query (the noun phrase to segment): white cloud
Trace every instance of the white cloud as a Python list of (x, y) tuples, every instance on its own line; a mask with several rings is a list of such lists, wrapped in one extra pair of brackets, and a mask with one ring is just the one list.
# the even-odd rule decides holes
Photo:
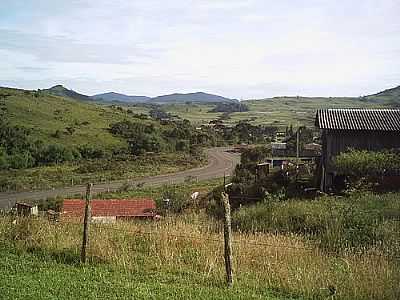
[(38, 88), (35, 84), (67, 83), (83, 92), (92, 93), (114, 90), (127, 93), (152, 95), (180, 91), (204, 90), (238, 98), (262, 97), (287, 94), (330, 95), (354, 95), (365, 94), (400, 84), (400, 19), (396, 16), (400, 10), (400, 2), (393, 0), (375, 1), (371, 0), (363, 1), (263, 1), (259, 0), (169, 1), (154, 0), (142, 1), (82, 1), (71, 1), (31, 0), (20, 6), (10, 1), (2, 5), (10, 9), (5, 19), (0, 17), (0, 51), (7, 53), (0, 62), (0, 84), (15, 83), (22, 87)]

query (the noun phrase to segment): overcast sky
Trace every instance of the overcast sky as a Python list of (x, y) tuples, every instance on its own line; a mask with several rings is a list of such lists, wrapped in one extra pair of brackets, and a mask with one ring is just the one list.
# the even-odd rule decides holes
[(239, 99), (260, 98), (283, 95), (326, 96), (358, 96), (400, 85), (400, 0), (334, 0), (330, 1), (298, 0), (213, 0), (205, 1), (175, 0), (112, 0), (0, 0), (0, 85), (31, 89), (44, 88), (59, 84), (86, 94), (114, 91), (127, 94), (152, 96), (177, 92), (203, 91)]

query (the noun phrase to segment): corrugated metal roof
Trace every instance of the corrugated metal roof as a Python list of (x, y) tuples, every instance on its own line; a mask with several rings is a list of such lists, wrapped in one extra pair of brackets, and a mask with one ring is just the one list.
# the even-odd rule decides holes
[(316, 126), (322, 129), (343, 130), (361, 130), (384, 131), (400, 131), (400, 109), (322, 109), (317, 111), (315, 123)]
[[(156, 204), (155, 204), (154, 200), (148, 199), (127, 199), (117, 200), (114, 199), (110, 200), (91, 200), (91, 215), (94, 217), (104, 217), (108, 216), (127, 217), (150, 217), (155, 215)], [(80, 199), (65, 199), (63, 205), (63, 210), (62, 208), (63, 215), (70, 217), (82, 217), (84, 214), (85, 205), (85, 201)]]

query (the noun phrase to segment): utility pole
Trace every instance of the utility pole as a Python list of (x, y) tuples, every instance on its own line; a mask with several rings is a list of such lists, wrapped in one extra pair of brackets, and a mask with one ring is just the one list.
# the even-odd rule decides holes
[(89, 238), (89, 226), (91, 218), (91, 202), (90, 204), (91, 198), (91, 192), (93, 184), (88, 182), (87, 186), (85, 200), (85, 210), (84, 221), (83, 236), (81, 254), (81, 262), (84, 263), (86, 262), (86, 251)]

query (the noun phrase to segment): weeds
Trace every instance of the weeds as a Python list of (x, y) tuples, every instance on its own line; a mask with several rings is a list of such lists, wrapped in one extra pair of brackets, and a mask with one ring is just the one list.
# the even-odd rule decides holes
[[(398, 262), (390, 260), (379, 249), (371, 247), (362, 253), (343, 251), (333, 255), (323, 251), (305, 236), (288, 233), (284, 234), (238, 232), (234, 234), (234, 264), (236, 285), (239, 290), (253, 290), (257, 292), (267, 289), (271, 289), (282, 295), (318, 299), (325, 299), (335, 293), (335, 299), (397, 299), (399, 295), (398, 283), (400, 278)], [(130, 272), (165, 278), (166, 274), (171, 274), (175, 281), (180, 280), (203, 287), (224, 286), (223, 246), (220, 222), (208, 220), (203, 214), (166, 218), (158, 223), (148, 222), (121, 222), (111, 225), (92, 224), (90, 233), (89, 260), (93, 266), (109, 265), (124, 272)], [(23, 239), (11, 240), (8, 235), (13, 226), (10, 219), (2, 218), (0, 222), (0, 238), (15, 247), (47, 261), (51, 260), (68, 264), (78, 261), (81, 242), (82, 226), (78, 223), (62, 223), (54, 224), (40, 219), (31, 221), (36, 225), (31, 226), (29, 241)]]
[(233, 225), (235, 229), (250, 232), (264, 232), (288, 234), (300, 234), (315, 242), (321, 249), (337, 252), (352, 250), (361, 251), (377, 248), (384, 252), (394, 256), (400, 256), (400, 219), (395, 212), (399, 210), (398, 194), (375, 195), (367, 193), (362, 196), (358, 195), (347, 198), (327, 197), (312, 201), (297, 200), (283, 201), (268, 201), (253, 206), (240, 209), (233, 215)]

